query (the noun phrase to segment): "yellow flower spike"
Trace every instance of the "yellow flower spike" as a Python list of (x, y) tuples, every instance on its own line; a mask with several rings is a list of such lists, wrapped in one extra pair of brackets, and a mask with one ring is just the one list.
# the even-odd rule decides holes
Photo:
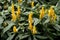
[(29, 25), (28, 29), (32, 31), (33, 28), (32, 23), (29, 23)]
[(50, 9), (48, 15), (50, 17), (51, 17), (55, 14), (54, 11), (53, 7), (50, 7)]
[(16, 20), (16, 15), (14, 14), (12, 14), (12, 21), (15, 22)]
[(57, 18), (56, 13), (53, 18), (54, 22)]
[(32, 33), (35, 34), (37, 33), (36, 27), (34, 26), (33, 25), (33, 29)]
[(21, 11), (19, 5), (18, 8), (18, 13), (20, 16)]
[(34, 5), (34, 1), (31, 1), (31, 6), (33, 9)]
[(18, 8), (16, 9), (18, 9), (16, 13), (18, 19), (19, 19), (21, 12), (19, 5)]
[(44, 7), (42, 7), (42, 9), (40, 11), (40, 17), (38, 18), (43, 19), (45, 12)]
[(12, 2), (12, 10), (11, 8), (12, 12), (11, 10), (12, 15), (11, 13), (12, 17), (12, 21), (16, 22), (14, 21), (16, 21), (16, 16), (14, 12), (14, 4)]
[(21, 3), (22, 1), (23, 0), (18, 0), (18, 3)]
[(33, 26), (32, 28), (32, 17), (33, 13), (31, 11), (28, 18), (29, 24), (29, 25), (28, 29), (32, 30)]
[(14, 4), (12, 2), (12, 10), (11, 8), (12, 12), (10, 13), (14, 14)]
[(51, 23), (53, 21), (54, 22), (57, 18), (57, 17), (54, 11), (53, 7), (50, 7), (50, 9), (48, 15), (50, 18)]
[(18, 31), (16, 27), (16, 26), (13, 27), (13, 31), (14, 33), (18, 32)]
[(29, 22), (32, 22), (32, 17), (33, 13), (31, 11), (28, 18)]

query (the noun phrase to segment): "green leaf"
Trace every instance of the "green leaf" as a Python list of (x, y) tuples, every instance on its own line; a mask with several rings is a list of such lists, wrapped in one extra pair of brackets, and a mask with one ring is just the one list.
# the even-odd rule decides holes
[(36, 36), (37, 38), (42, 39), (47, 39), (49, 37), (43, 36)]
[(4, 19), (0, 16), (0, 25), (2, 23)]
[(31, 37), (29, 35), (28, 40), (31, 40)]
[(56, 7), (60, 7), (60, 0), (59, 0), (56, 5)]
[(36, 25), (41, 21), (39, 19), (35, 18), (34, 19), (34, 25)]
[(49, 22), (49, 19), (48, 19), (42, 24), (45, 24)]
[(8, 9), (9, 12), (11, 12), (11, 6), (9, 6)]
[(37, 40), (35, 36), (33, 36), (33, 40)]
[(28, 12), (24, 12), (23, 15), (28, 15), (30, 13)]
[(55, 24), (54, 28), (58, 31), (60, 31), (60, 25), (56, 24)]
[(29, 35), (26, 35), (20, 34), (19, 37), (21, 39), (27, 38)]
[(10, 36), (6, 39), (8, 40), (12, 40), (15, 35), (16, 34), (14, 34)]
[(55, 26), (59, 28), (60, 30), (60, 25), (56, 24)]
[(10, 29), (14, 24), (13, 22), (9, 21), (6, 22), (9, 24), (9, 25), (3, 29), (3, 33), (4, 33)]

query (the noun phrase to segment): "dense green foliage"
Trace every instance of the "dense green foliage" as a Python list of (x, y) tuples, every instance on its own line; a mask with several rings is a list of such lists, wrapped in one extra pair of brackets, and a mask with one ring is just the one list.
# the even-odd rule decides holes
[[(21, 2), (19, 5), (17, 0), (0, 0), (0, 40), (59, 40), (60, 36), (60, 0), (34, 0), (34, 6), (32, 9), (30, 4), (31, 2), (31, 0), (22, 0), (22, 4)], [(49, 10), (50, 7), (53, 6), (55, 14), (57, 15), (57, 20), (56, 21), (51, 23), (48, 17), (47, 18), (48, 11), (46, 14), (43, 19), (44, 20), (40, 20), (39, 17), (40, 12), (39, 14), (39, 12), (42, 6), (44, 6), (45, 9)], [(11, 10), (11, 6), (13, 2), (14, 4), (15, 13), (17, 10), (17, 6), (20, 6), (21, 10), (20, 19), (14, 22), (11, 21), (12, 18), (11, 13), (12, 15)], [(28, 20), (28, 15), (31, 10), (33, 13), (33, 18), (32, 16), (33, 20), (33, 25), (36, 26), (37, 32), (37, 34), (32, 34), (30, 30), (28, 29), (29, 25)], [(17, 26), (18, 32), (14, 33), (13, 31), (13, 27), (15, 24), (16, 28)]]

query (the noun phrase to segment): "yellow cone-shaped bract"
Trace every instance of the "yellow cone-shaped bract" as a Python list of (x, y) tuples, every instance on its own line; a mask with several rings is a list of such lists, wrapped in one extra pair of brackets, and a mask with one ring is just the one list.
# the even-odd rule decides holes
[(54, 22), (57, 18), (57, 17), (54, 11), (53, 7), (50, 7), (49, 11), (48, 12), (48, 17), (49, 17), (51, 22)]
[(18, 31), (16, 27), (17, 26), (13, 26), (13, 32), (16, 33)]
[(14, 3), (12, 3), (12, 4), (11, 11), (12, 9), (11, 13), (14, 14)]
[(21, 11), (20, 7), (18, 5), (18, 13), (20, 16)]
[(28, 17), (29, 27), (28, 27), (31, 31), (32, 29), (32, 17), (33, 13), (31, 11)]
[(32, 21), (32, 17), (33, 13), (31, 12), (30, 11), (28, 19), (29, 23), (33, 22)]
[(11, 13), (12, 17), (12, 21), (16, 22), (14, 21), (16, 21), (16, 16), (14, 12), (14, 4), (12, 2), (12, 10), (11, 8), (12, 12), (11, 10), (12, 15)]
[(18, 8), (16, 9), (18, 9), (16, 13), (18, 19), (19, 19), (21, 12), (19, 5)]
[(33, 9), (34, 5), (34, 1), (31, 1), (31, 6)]
[(14, 14), (12, 14), (12, 21), (15, 22), (16, 20), (16, 15)]
[(51, 6), (49, 10), (48, 13), (49, 11), (48, 16), (51, 17), (55, 15), (55, 14), (54, 10)]
[(36, 27), (34, 26), (33, 25), (33, 29), (32, 33), (35, 34), (37, 33)]
[(22, 1), (23, 0), (18, 0), (18, 3), (21, 3)]
[(43, 19), (45, 12), (44, 7), (42, 7), (41, 11), (40, 9), (40, 14), (39, 18), (42, 19)]

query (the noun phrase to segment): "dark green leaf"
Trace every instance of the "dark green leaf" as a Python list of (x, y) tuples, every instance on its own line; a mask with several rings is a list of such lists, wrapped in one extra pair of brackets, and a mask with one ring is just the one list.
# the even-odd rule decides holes
[(43, 36), (36, 36), (37, 38), (42, 39), (47, 39), (49, 37)]

